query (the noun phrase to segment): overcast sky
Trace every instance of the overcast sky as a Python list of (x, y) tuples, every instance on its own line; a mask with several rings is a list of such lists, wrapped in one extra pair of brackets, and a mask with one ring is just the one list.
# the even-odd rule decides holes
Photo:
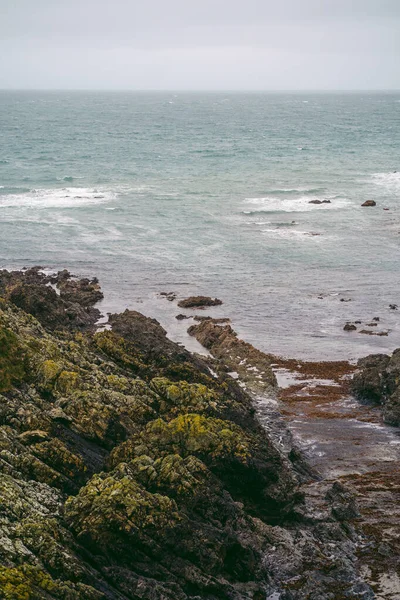
[(400, 0), (0, 0), (0, 88), (76, 89), (263, 90), (343, 89), (400, 89)]

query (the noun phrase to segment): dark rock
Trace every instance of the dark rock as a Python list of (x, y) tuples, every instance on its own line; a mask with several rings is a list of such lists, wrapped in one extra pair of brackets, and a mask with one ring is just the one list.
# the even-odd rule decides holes
[(398, 305), (396, 304), (390, 304), (389, 307), (391, 310), (396, 310), (398, 309)]
[(368, 200), (366, 201), (360, 206), (365, 207), (371, 207), (376, 206), (376, 202), (373, 200)]
[(182, 308), (203, 308), (213, 306), (217, 306), (222, 305), (221, 299), (202, 296), (194, 296), (185, 299), (178, 302), (178, 306)]
[(352, 386), (353, 392), (359, 398), (373, 401), (382, 404), (383, 410), (383, 414), (385, 422), (392, 425), (400, 426), (400, 349), (396, 349), (393, 353), (391, 357), (383, 354), (376, 355), (372, 355), (360, 360), (358, 363), (359, 371), (353, 376)]
[(227, 318), (214, 318), (207, 316), (194, 315), (193, 319), (198, 322), (206, 321), (210, 321), (214, 323), (215, 324), (222, 324), (229, 323), (231, 319)]
[(390, 359), (386, 354), (375, 354), (359, 360), (357, 364), (359, 370), (354, 376), (352, 382), (352, 389), (354, 394), (359, 398), (380, 403), (382, 400), (384, 385), (384, 373)]
[(178, 314), (175, 318), (178, 320), (183, 320), (191, 318), (190, 316), (182, 314)]
[(348, 323), (347, 322), (343, 328), (344, 331), (353, 331), (357, 330), (357, 328), (354, 324)]
[(350, 490), (341, 483), (336, 481), (328, 491), (325, 498), (331, 503), (332, 509), (332, 513), (337, 520), (344, 521), (352, 520), (360, 516), (357, 506), (355, 496)]
[(176, 293), (172, 292), (160, 292), (160, 296), (162, 296), (166, 298), (167, 300), (172, 302), (173, 301), (176, 299)]
[(309, 203), (311, 204), (315, 204), (317, 205), (331, 203), (331, 201), (329, 200), (320, 200), (316, 199), (314, 200), (310, 200)]
[(380, 321), (380, 317), (375, 317), (374, 316), (373, 321), (378, 322)]

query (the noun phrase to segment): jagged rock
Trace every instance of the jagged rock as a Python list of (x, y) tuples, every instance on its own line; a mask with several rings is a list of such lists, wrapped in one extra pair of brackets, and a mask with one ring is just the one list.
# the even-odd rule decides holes
[[(71, 274), (60, 271), (56, 281), (69, 297), (64, 299), (48, 287), (49, 279), (38, 269), (18, 274), (0, 274), (0, 331), (0, 593), (8, 599), (85, 600), (244, 600), (260, 600), (277, 591), (291, 600), (300, 600), (312, 592), (326, 599), (339, 586), (345, 597), (369, 599), (365, 585), (356, 586), (348, 528), (331, 512), (324, 522), (327, 529), (337, 527), (336, 538), (345, 540), (345, 549), (334, 550), (318, 532), (323, 523), (308, 514), (300, 488), (299, 466), (307, 464), (296, 448), (286, 454), (257, 420), (251, 398), (227, 373), (225, 363), (197, 358), (169, 340), (158, 322), (131, 311), (111, 316), (112, 331), (93, 334), (70, 318), (68, 310), (80, 311), (95, 298), (88, 283), (70, 287)], [(254, 361), (267, 383), (263, 390), (272, 390), (275, 384), (269, 358), (237, 339), (232, 329), (204, 320), (196, 333), (234, 365), (247, 357)], [(340, 519), (351, 518), (347, 498), (340, 494), (333, 497)], [(392, 362), (393, 378), (387, 380), (395, 383), (396, 359)], [(287, 582), (298, 577), (302, 579), (289, 588)], [(31, 310), (23, 311), (12, 299)]]
[(384, 419), (386, 423), (393, 425), (400, 425), (400, 349), (396, 349), (393, 353), (391, 357), (383, 354), (372, 355), (360, 360), (358, 363), (359, 371), (353, 376), (352, 387), (353, 391), (357, 397), (382, 404)]
[(344, 327), (343, 328), (344, 331), (353, 331), (357, 330), (357, 326), (351, 323), (346, 323)]

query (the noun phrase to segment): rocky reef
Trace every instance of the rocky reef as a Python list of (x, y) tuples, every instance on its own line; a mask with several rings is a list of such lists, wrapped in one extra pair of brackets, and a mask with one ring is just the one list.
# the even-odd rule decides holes
[[(358, 539), (351, 522), (357, 513), (351, 493), (339, 485), (326, 490), (317, 511), (307, 508), (301, 484), (314, 478), (288, 436), (284, 449), (257, 417), (253, 397), (228, 372), (226, 360), (197, 357), (169, 340), (158, 322), (131, 310), (110, 317), (110, 330), (96, 331), (95, 322), (100, 314), (94, 305), (102, 296), (97, 280), (78, 280), (65, 271), (49, 277), (38, 268), (19, 273), (0, 271), (0, 595), (6, 599), (161, 600), (239, 599), (326, 600), (375, 597), (355, 570), (354, 550)], [(276, 384), (268, 359), (244, 347), (227, 326), (215, 330), (213, 321), (203, 321), (196, 332), (221, 356), (234, 350), (237, 371), (242, 360), (257, 360), (257, 391), (272, 394)]]
[(358, 370), (353, 379), (353, 391), (356, 396), (362, 400), (379, 404), (382, 406), (383, 415), (385, 422), (391, 425), (400, 426), (400, 349), (396, 349), (391, 356), (383, 354), (375, 354), (362, 359), (358, 363)]

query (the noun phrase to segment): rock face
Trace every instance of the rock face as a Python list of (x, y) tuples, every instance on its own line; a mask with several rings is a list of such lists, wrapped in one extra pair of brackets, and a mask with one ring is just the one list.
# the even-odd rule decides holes
[[(67, 285), (69, 274), (61, 273), (59, 282), (66, 295), (47, 298), (48, 280), (36, 273), (2, 275), (0, 309), (0, 596), (8, 599), (87, 600), (260, 600), (277, 593), (282, 600), (330, 600), (334, 598), (371, 599), (370, 591), (356, 575), (351, 560), (354, 544), (351, 521), (358, 512), (346, 488), (334, 489), (324, 499), (324, 512), (308, 513), (299, 484), (310, 476), (297, 449), (285, 448), (256, 419), (252, 398), (226, 371), (225, 364), (196, 357), (169, 340), (159, 323), (132, 310), (110, 318), (112, 330), (96, 333), (70, 322), (65, 306), (79, 305), (84, 311), (98, 295), (97, 281)], [(266, 382), (260, 389), (274, 390), (274, 380), (269, 361), (237, 339), (229, 326), (218, 328), (212, 321), (199, 324), (197, 334), (223, 357), (251, 356)], [(54, 320), (30, 303), (32, 286), (36, 297), (44, 297)], [(23, 311), (13, 300), (14, 283), (30, 312)]]
[(398, 349), (390, 356), (383, 354), (371, 355), (359, 361), (358, 366), (359, 370), (354, 376), (352, 384), (353, 391), (358, 398), (380, 404), (381, 403), (385, 422), (392, 425), (400, 426), (400, 349)]
[(224, 303), (220, 299), (202, 296), (194, 296), (187, 298), (178, 302), (178, 306), (182, 308), (202, 308), (221, 305)]
[[(272, 443), (255, 418), (250, 399), (230, 377), (212, 378), (208, 366), (169, 340), (158, 322), (131, 311), (111, 317), (112, 331), (84, 334), (71, 330), (67, 315), (54, 321), (42, 316), (44, 328), (34, 316), (16, 307), (8, 284), (1, 289), (9, 299), (0, 299), (0, 595), (5, 598), (174, 600), (264, 598), (270, 585), (270, 572), (263, 562), (264, 553), (275, 544), (280, 525), (292, 522), (302, 504), (297, 475), (292, 466)], [(50, 290), (52, 307), (59, 297), (46, 283), (31, 283), (22, 276), (18, 282), (19, 296), (29, 301), (32, 287), (46, 299)], [(84, 294), (83, 305), (90, 302), (86, 283), (63, 287), (69, 297)], [(41, 318), (42, 313), (27, 303)]]

